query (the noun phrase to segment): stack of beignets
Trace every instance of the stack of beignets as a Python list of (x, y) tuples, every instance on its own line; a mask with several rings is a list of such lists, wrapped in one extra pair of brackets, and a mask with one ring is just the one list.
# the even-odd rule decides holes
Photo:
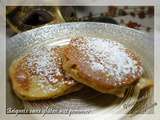
[(10, 68), (10, 75), (12, 83), (13, 88), (15, 92), (21, 99), (28, 100), (36, 100), (53, 98), (79, 90), (82, 88), (83, 84), (96, 90), (103, 93), (108, 93), (113, 94), (120, 97), (123, 97), (126, 88), (135, 83), (140, 79), (143, 73), (142, 63), (138, 56), (134, 53), (125, 47), (121, 44), (114, 41), (95, 38), (87, 37), (77, 37), (79, 38), (72, 39), (69, 44), (64, 47), (58, 48), (53, 48), (49, 49), (44, 47), (38, 49), (34, 49), (30, 52), (22, 56), (13, 62)]

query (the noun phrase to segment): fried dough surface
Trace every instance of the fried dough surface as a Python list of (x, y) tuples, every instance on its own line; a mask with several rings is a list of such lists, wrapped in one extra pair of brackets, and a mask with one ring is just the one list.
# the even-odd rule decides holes
[(67, 76), (62, 69), (62, 65), (61, 56), (62, 54), (59, 48), (52, 48), (40, 47), (42, 48), (37, 48), (32, 50), (32, 51), (21, 56), (12, 63), (10, 67), (9, 72), (13, 89), (18, 97), (24, 100), (39, 100), (53, 98), (60, 96), (79, 90), (82, 86), (71, 78), (72, 77)]
[(143, 73), (143, 70), (142, 63), (139, 57), (133, 52), (125, 47), (121, 44), (115, 41), (100, 39), (101, 38), (81, 37), (77, 37), (79, 38), (72, 39), (69, 44), (69, 45), (64, 48), (64, 53), (63, 68), (69, 76), (73, 77), (75, 80), (103, 93), (108, 93), (108, 91), (112, 91), (112, 89), (122, 88), (123, 87), (127, 87), (132, 84), (138, 81), (141, 77)]

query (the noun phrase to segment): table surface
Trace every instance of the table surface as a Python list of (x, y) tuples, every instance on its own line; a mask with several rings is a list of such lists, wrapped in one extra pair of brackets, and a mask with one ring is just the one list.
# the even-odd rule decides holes
[[(136, 29), (141, 31), (146, 32), (150, 35), (153, 35), (154, 29), (154, 9), (153, 7), (145, 6), (128, 6), (130, 7), (124, 6), (85, 6), (81, 7), (60, 7), (61, 11), (62, 14), (66, 21), (68, 21), (67, 19), (71, 19), (69, 18), (77, 19), (75, 20), (74, 21), (83, 21), (86, 19), (95, 18), (93, 17), (99, 18), (103, 16), (104, 17), (108, 17), (112, 19), (118, 23), (120, 25), (125, 26)], [(8, 36), (12, 36), (14, 35), (14, 31), (8, 25), (7, 30), (7, 34)], [(72, 19), (68, 22), (72, 22)], [(24, 14), (28, 14), (30, 13), (26, 13)], [(35, 7), (33, 10), (36, 9)], [(38, 7), (37, 9), (39, 9)], [(89, 21), (88, 19), (87, 21)], [(106, 22), (108, 22), (107, 20)], [(32, 12), (32, 9), (31, 10)]]

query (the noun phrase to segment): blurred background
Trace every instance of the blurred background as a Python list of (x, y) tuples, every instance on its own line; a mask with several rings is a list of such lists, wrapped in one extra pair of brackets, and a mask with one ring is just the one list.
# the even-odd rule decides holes
[(136, 29), (141, 31), (146, 32), (151, 35), (153, 35), (154, 29), (154, 7), (152, 6), (7, 6), (6, 9), (6, 20), (7, 22), (6, 27), (6, 31), (7, 37), (10, 37), (18, 33), (31, 29), (42, 26), (48, 24), (54, 24), (66, 22), (80, 22), (84, 21), (97, 22), (109, 23), (114, 24), (125, 26)]

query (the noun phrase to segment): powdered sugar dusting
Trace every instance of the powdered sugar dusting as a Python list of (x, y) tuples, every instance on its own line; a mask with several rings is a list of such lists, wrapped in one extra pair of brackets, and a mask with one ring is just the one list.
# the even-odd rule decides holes
[(80, 50), (86, 55), (88, 56), (88, 61), (89, 59), (90, 66), (93, 71), (101, 71), (106, 73), (117, 78), (114, 80), (118, 80), (119, 81), (125, 78), (126, 75), (131, 74), (132, 74), (133, 78), (137, 73), (138, 69), (138, 67), (140, 68), (139, 70), (139, 74), (143, 74), (142, 73), (143, 70), (141, 66), (139, 66), (138, 65), (136, 60), (134, 60), (127, 54), (126, 49), (123, 45), (114, 41), (101, 39), (99, 38), (83, 37), (85, 38), (78, 38), (84, 40), (75, 40), (77, 41), (73, 42), (73, 46), (75, 46)]
[(63, 76), (63, 74), (62, 74), (60, 69), (59, 68), (60, 65), (59, 65), (57, 61), (58, 59), (56, 53), (55, 54), (53, 49), (51, 52), (51, 49), (43, 47), (44, 48), (36, 49), (38, 48), (34, 49), (33, 48), (32, 55), (31, 53), (29, 58), (28, 56), (27, 63), (28, 67), (31, 71), (33, 75), (34, 74), (46, 77), (50, 82), (54, 83), (58, 82), (58, 77), (56, 80), (56, 76)]
[(99, 71), (103, 71), (104, 68), (102, 64), (94, 62), (93, 61), (91, 68), (92, 66), (92, 69)]

